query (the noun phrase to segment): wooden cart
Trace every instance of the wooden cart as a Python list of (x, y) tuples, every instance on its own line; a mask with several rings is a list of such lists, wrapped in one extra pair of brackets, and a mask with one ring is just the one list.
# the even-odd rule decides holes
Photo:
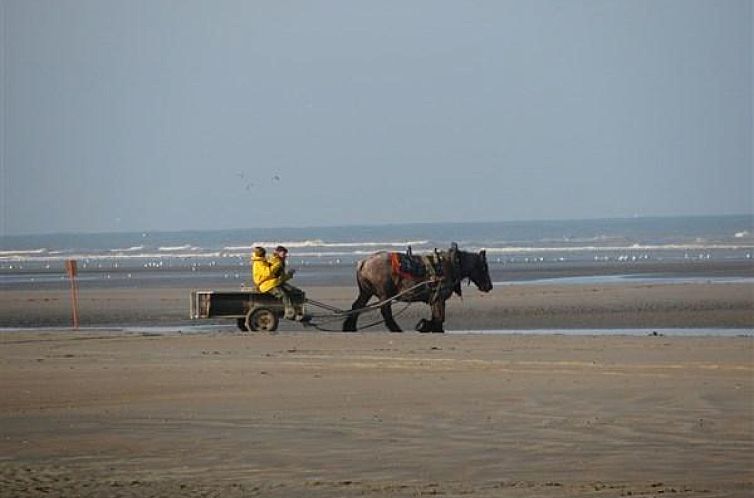
[[(190, 315), (191, 319), (211, 319), (222, 318), (235, 319), (239, 329), (246, 331), (275, 331), (278, 327), (280, 318), (284, 316), (285, 307), (282, 300), (268, 293), (262, 293), (252, 289), (243, 289), (239, 290), (195, 290), (191, 292), (191, 306)], [(307, 301), (305, 293), (298, 291), (291, 296), (293, 306), (302, 314), (304, 313), (304, 306)]]

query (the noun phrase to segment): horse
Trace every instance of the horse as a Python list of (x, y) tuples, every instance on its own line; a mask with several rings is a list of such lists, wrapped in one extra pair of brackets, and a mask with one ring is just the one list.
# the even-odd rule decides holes
[[(405, 302), (424, 302), (431, 306), (431, 319), (421, 319), (416, 326), (418, 332), (444, 332), (443, 325), (445, 318), (445, 302), (455, 293), (461, 297), (461, 282), (465, 280), (473, 282), (480, 291), (488, 293), (492, 288), (485, 250), (476, 253), (459, 250), (454, 242), (449, 251), (435, 251), (434, 255), (422, 256), (411, 255), (410, 247), (407, 253), (377, 252), (357, 263), (356, 276), (359, 294), (343, 324), (343, 331), (356, 331), (359, 310), (365, 307), (371, 297), (376, 296), (381, 302), (397, 296), (397, 300)], [(392, 317), (391, 301), (379, 307), (387, 328), (392, 332), (403, 331)]]

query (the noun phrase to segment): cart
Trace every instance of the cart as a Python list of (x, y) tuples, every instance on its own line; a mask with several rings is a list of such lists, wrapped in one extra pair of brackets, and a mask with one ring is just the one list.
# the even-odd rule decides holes
[[(191, 291), (190, 306), (190, 319), (209, 319), (222, 318), (235, 319), (238, 327), (241, 331), (273, 331), (277, 330), (280, 318), (284, 317), (285, 307), (282, 300), (268, 293), (262, 293), (253, 289), (243, 289), (239, 290), (197, 290)], [(291, 294), (291, 301), (295, 309), (303, 314), (305, 304), (307, 300), (304, 292), (296, 291)]]
[[(277, 330), (280, 319), (285, 315), (285, 306), (282, 300), (268, 293), (263, 293), (251, 288), (242, 288), (238, 290), (192, 290), (190, 297), (190, 318), (194, 320), (223, 318), (234, 319), (239, 329), (243, 331), (263, 331), (272, 332)], [(322, 328), (322, 324), (341, 320), (355, 313), (378, 310), (384, 305), (393, 302), (410, 293), (427, 285), (427, 281), (417, 284), (391, 297), (358, 309), (344, 310), (306, 297), (306, 293), (298, 289), (291, 292), (291, 302), (297, 314), (304, 316), (303, 324), (321, 331), (335, 331)], [(306, 313), (306, 305), (321, 310), (319, 315)], [(366, 328), (383, 323), (383, 319), (361, 328)]]

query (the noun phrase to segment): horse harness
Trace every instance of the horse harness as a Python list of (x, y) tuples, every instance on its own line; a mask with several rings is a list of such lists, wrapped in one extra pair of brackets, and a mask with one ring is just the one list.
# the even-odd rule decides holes
[(416, 281), (428, 280), (427, 286), (431, 293), (429, 303), (433, 304), (444, 298), (446, 298), (456, 290), (460, 293), (460, 280), (461, 266), (457, 247), (453, 246), (449, 251), (434, 250), (434, 254), (413, 256), (410, 246), (406, 253), (390, 252), (391, 264), (393, 273), (401, 278)]

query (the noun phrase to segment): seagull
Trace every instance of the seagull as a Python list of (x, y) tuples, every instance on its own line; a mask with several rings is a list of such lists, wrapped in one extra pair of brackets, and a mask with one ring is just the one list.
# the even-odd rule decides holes
[(280, 181), (280, 176), (276, 174), (272, 178), (273, 181)]

